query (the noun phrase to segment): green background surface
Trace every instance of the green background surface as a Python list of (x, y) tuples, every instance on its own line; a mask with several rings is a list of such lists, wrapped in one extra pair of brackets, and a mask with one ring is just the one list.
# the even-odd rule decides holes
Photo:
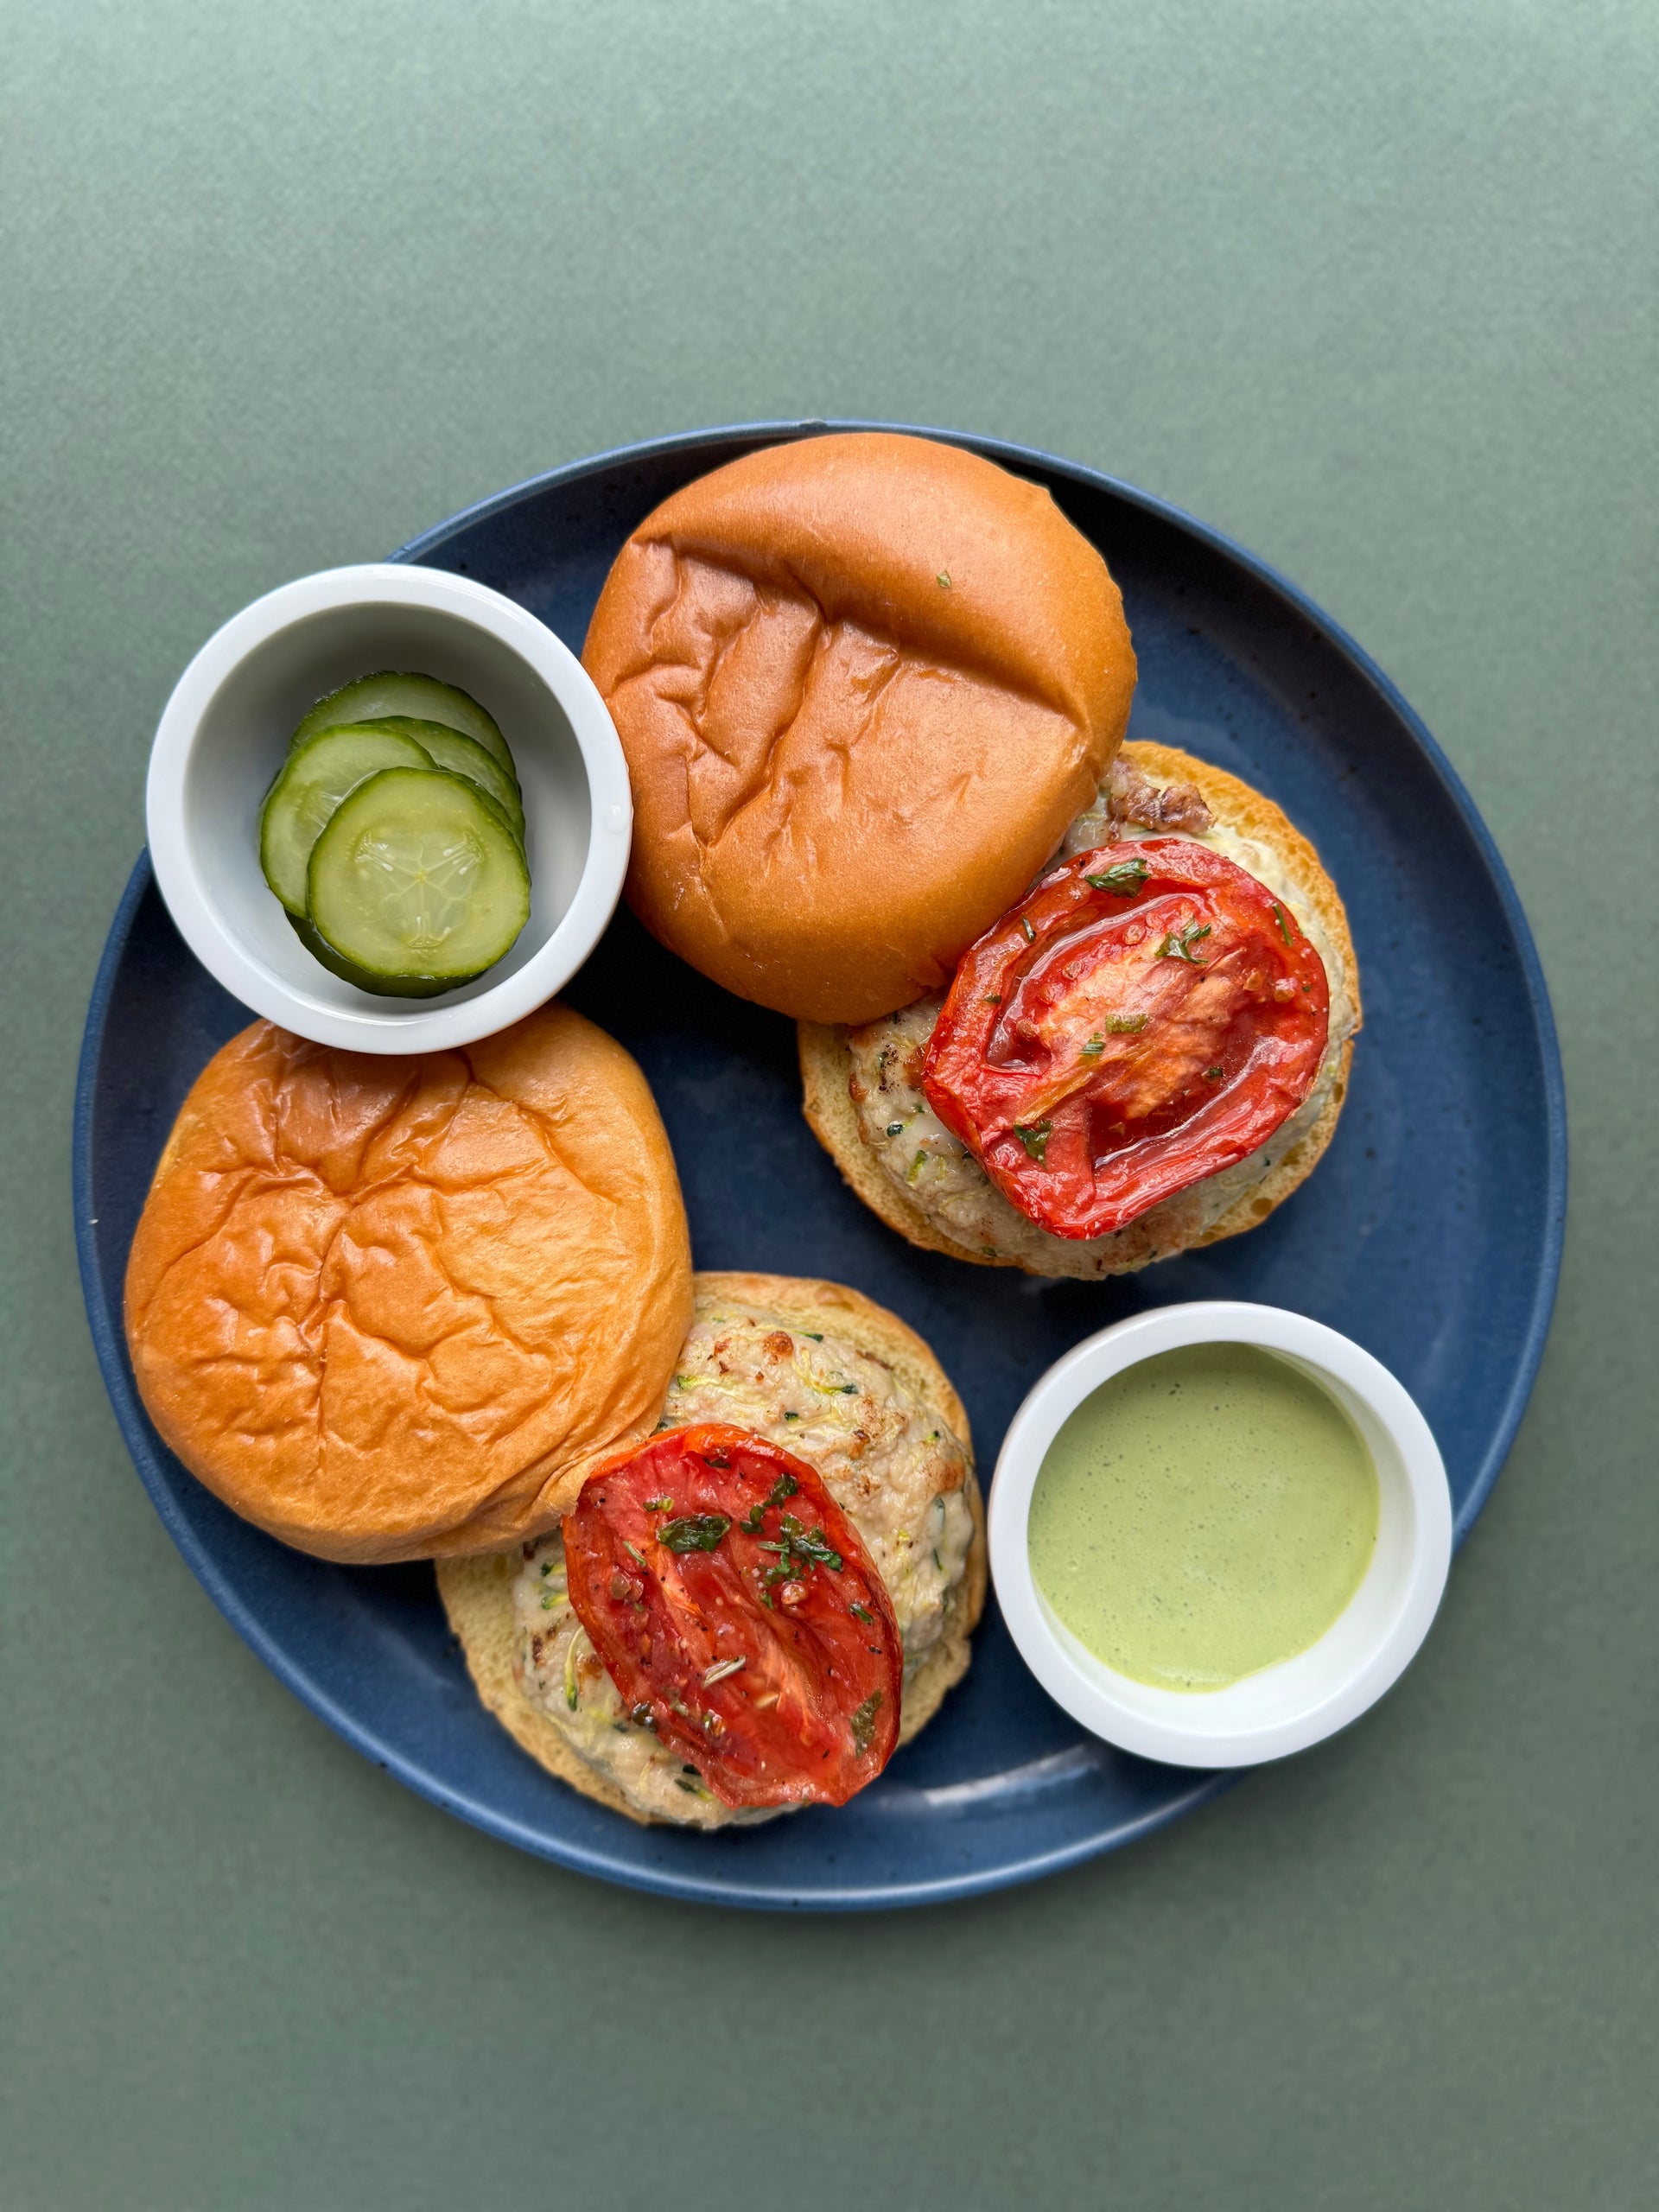
[[(3, 12), (0, 446), (3, 446), (4, 1355), (4, 2202), (17, 2209), (480, 2206), (1481, 2208), (1634, 2208), (1654, 2190), (1654, 1024), (1655, 233), (1659, 21), (1648, 0), (1195, 0), (1195, 5), (531, 3), (11, 4)], [(137, 846), (148, 738), (176, 672), (221, 619), (291, 575), (382, 553), (465, 502), (591, 449), (707, 422), (816, 412), (937, 422), (1045, 446), (1144, 484), (1244, 541), (1313, 592), (1402, 685), (1465, 775), (1511, 865), (1550, 974), (1568, 1071), (1575, 1176), (1563, 1293), (1534, 1406), (1419, 1665), (1365, 1723), (1147, 1843), (1036, 1888), (908, 1916), (785, 1923), (640, 1898), (516, 1856), (403, 1792), (291, 1700), (220, 1621), (165, 1539), (125, 1459), (91, 1356), (72, 1262), (67, 1153), (73, 1062), (97, 952)]]

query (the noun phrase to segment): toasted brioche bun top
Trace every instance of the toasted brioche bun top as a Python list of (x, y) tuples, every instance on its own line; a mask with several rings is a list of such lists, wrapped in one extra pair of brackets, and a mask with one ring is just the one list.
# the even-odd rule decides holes
[(912, 436), (864, 432), (805, 439), (753, 453), (685, 486), (639, 524), (613, 565), (594, 615), (582, 658), (615, 718), (629, 764), (637, 821), (627, 895), (646, 925), (683, 958), (734, 993), (803, 1019), (855, 1023), (873, 1019), (944, 984), (963, 950), (1014, 899), (1094, 792), (1126, 727), (1136, 667), (1119, 594), (1103, 559), (1039, 488), (961, 448)]
[(589, 1465), (654, 1423), (692, 1316), (689, 1237), (674, 1163), (651, 1092), (632, 1059), (603, 1032), (556, 1003), (466, 1050), (409, 1058), (357, 1056), (308, 1044), (262, 1020), (235, 1038), (212, 1059), (188, 1096), (156, 1172), (130, 1255), (125, 1322), (138, 1388), (157, 1429), (186, 1465), (234, 1510), (289, 1543), (327, 1558), (375, 1562), (477, 1550), (544, 1532), (574, 1499)]

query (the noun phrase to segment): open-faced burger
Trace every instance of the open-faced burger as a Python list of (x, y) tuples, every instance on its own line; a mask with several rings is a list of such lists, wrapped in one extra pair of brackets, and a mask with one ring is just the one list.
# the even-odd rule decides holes
[(711, 1828), (808, 1803), (840, 1804), (878, 1775), (896, 1746), (916, 1734), (964, 1671), (986, 1586), (982, 1522), (964, 1412), (929, 1347), (892, 1313), (837, 1284), (758, 1274), (707, 1274), (696, 1277), (696, 1310), (655, 1433), (594, 1471), (557, 1531), (501, 1553), (440, 1562), (439, 1588), (483, 1701), (531, 1756), (578, 1789), (632, 1818)]
[(799, 1018), (807, 1117), (861, 1198), (912, 1242), (981, 1262), (1087, 1278), (1125, 1271), (1257, 1224), (1308, 1174), (1333, 1134), (1360, 1013), (1355, 960), (1340, 899), (1313, 849), (1273, 804), (1234, 777), (1160, 746), (1124, 742), (1136, 666), (1119, 594), (1103, 558), (1043, 490), (976, 454), (925, 438), (861, 432), (809, 438), (753, 452), (677, 491), (635, 529), (606, 581), (584, 651), (626, 750), (638, 814), (628, 896), (671, 949), (728, 988)]
[(948, 986), (884, 1018), (852, 1027), (802, 1023), (800, 1046), (807, 1119), (861, 1198), (912, 1243), (982, 1263), (1084, 1278), (1122, 1273), (1255, 1226), (1301, 1184), (1330, 1142), (1342, 1104), (1360, 1011), (1356, 963), (1342, 902), (1313, 848), (1275, 805), (1235, 777), (1168, 747), (1125, 744), (1044, 870), (963, 956)]

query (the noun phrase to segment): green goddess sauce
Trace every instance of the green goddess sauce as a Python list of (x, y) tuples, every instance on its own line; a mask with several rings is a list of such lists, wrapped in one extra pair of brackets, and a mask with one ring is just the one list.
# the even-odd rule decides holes
[(1172, 1690), (1214, 1691), (1308, 1649), (1345, 1609), (1371, 1560), (1378, 1525), (1378, 1484), (1368, 1451), (1345, 1413), (1320, 1386), (1273, 1354), (1243, 1344), (1185, 1347), (1149, 1358), (1109, 1379), (1074, 1409), (1048, 1449), (1033, 1492), (1027, 1529), (1035, 1581), (1062, 1623), (1101, 1661), (1134, 1680)]

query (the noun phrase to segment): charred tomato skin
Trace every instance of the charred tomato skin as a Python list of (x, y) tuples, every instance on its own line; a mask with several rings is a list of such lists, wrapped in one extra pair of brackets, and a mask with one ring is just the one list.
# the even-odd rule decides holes
[(925, 1057), (922, 1089), (935, 1115), (966, 1144), (1009, 1201), (1042, 1228), (1067, 1239), (1097, 1238), (1256, 1151), (1307, 1096), (1318, 1076), (1329, 1034), (1329, 986), (1322, 961), (1287, 904), (1225, 855), (1185, 838), (1160, 837), (1116, 842), (1073, 857), (1049, 873), (963, 957)]
[(880, 1773), (897, 1745), (902, 1688), (903, 1647), (888, 1593), (856, 1530), (811, 1466), (749, 1430), (707, 1423), (664, 1433), (589, 1477), (563, 1525), (570, 1602), (627, 1708), (649, 1708), (652, 1726), (726, 1805), (741, 1808), (844, 1802)]

